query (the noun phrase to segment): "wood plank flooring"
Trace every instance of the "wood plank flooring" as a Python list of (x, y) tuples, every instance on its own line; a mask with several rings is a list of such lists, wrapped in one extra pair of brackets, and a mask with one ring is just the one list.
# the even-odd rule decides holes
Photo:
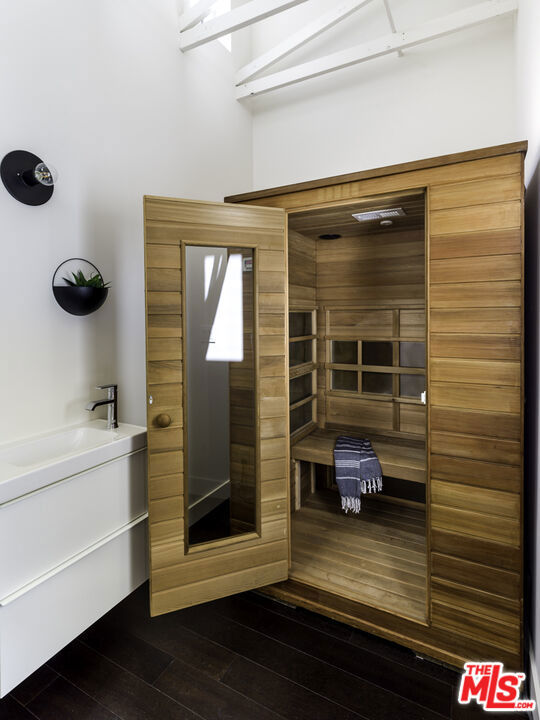
[(394, 505), (377, 498), (363, 497), (360, 515), (345, 514), (341, 511), (338, 493), (331, 491), (318, 491), (307, 499), (301, 509), (292, 514), (292, 556), (291, 577), (323, 589), (414, 620), (426, 621), (426, 565), (425, 510)]
[[(478, 706), (462, 707), (456, 701), (459, 674), (415, 655), (407, 649), (301, 609), (291, 608), (251, 592), (156, 618), (149, 617), (148, 584), (144, 585), (69, 645), (0, 702), (0, 720), (238, 720), (472, 720), (487, 716)], [(497, 714), (497, 718), (521, 719), (518, 714)]]
[[(155, 618), (149, 616), (147, 583), (70, 644), (0, 702), (0, 720), (288, 720), (472, 720), (486, 716), (478, 706), (462, 707), (456, 701), (459, 673), (415, 656), (411, 651), (310, 612), (284, 605), (250, 592)], [(520, 719), (518, 714), (497, 714), (498, 718)]]

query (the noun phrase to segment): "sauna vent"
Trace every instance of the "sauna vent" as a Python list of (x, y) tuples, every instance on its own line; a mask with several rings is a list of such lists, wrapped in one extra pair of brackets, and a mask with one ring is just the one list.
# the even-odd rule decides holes
[(392, 208), (388, 209), (375, 210), (352, 214), (353, 216), (358, 222), (363, 222), (379, 220), (384, 220), (389, 218), (405, 216), (406, 214), (403, 208)]

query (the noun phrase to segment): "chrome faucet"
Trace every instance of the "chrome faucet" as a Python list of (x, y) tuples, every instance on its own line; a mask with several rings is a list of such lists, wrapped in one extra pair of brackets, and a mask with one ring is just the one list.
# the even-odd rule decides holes
[(97, 386), (96, 389), (107, 390), (107, 399), (91, 401), (86, 405), (86, 410), (93, 411), (98, 407), (104, 405), (108, 405), (107, 428), (108, 430), (118, 428), (117, 412), (118, 402), (118, 386), (115, 384), (105, 385)]

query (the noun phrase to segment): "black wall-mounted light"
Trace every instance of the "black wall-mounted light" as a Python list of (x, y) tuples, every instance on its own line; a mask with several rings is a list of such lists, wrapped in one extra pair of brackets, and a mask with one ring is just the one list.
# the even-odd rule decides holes
[(45, 203), (51, 198), (57, 178), (57, 172), (53, 167), (45, 163), (38, 157), (31, 152), (20, 150), (16, 150), (7, 154), (3, 159), (0, 165), (0, 176), (5, 187), (14, 198), (27, 205), (41, 205)]

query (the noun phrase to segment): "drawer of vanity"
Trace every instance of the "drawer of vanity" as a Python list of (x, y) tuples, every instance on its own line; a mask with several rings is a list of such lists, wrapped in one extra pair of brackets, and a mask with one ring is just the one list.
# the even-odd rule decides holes
[(146, 471), (146, 450), (144, 449), (109, 461), (0, 506), (0, 599), (6, 597), (117, 530), (147, 511)]

